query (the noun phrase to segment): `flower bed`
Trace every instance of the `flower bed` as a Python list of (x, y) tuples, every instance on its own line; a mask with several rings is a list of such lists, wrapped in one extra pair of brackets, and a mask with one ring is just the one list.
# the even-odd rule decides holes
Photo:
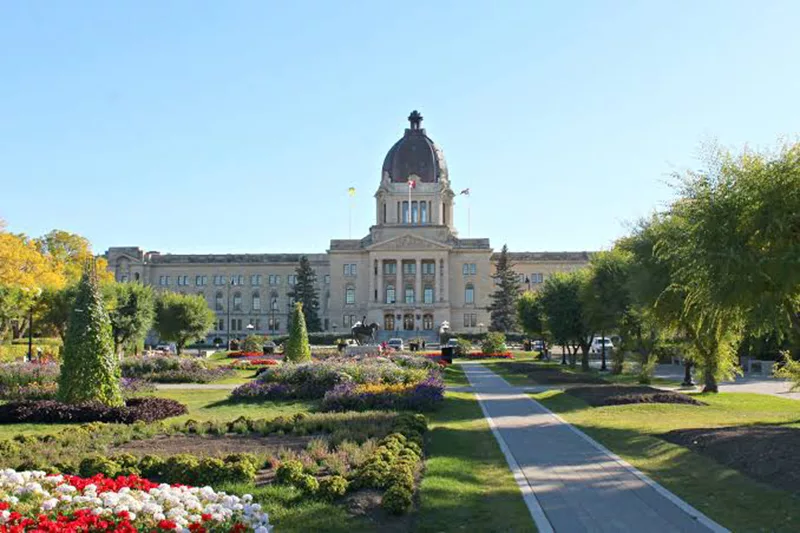
[(271, 530), (267, 514), (262, 512), (260, 505), (253, 503), (250, 495), (238, 497), (216, 492), (209, 487), (200, 488), (183, 486), (158, 485), (134, 476), (109, 479), (99, 476), (87, 479), (74, 476), (50, 475), (40, 471), (18, 471), (8, 469), (0, 471), (0, 520), (4, 531), (71, 531), (120, 532), (186, 530), (195, 532), (218, 531), (251, 531), (265, 533)]
[(245, 358), (232, 362), (228, 367), (239, 370), (258, 370), (268, 366), (274, 366), (280, 364), (280, 362), (274, 359), (243, 359)]
[[(46, 400), (55, 398), (58, 390), (59, 364), (51, 362), (23, 362), (0, 364), (0, 399), (15, 401), (26, 400)], [(136, 378), (122, 378), (120, 385), (124, 397), (130, 398), (135, 395), (154, 390), (153, 385), (144, 380)]]
[(227, 355), (228, 358), (239, 358), (256, 357), (260, 357), (264, 355), (264, 354), (260, 352), (256, 352), (236, 351), (237, 352), (232, 352)]
[(472, 353), (464, 354), (463, 357), (469, 359), (488, 359), (492, 358), (501, 359), (513, 359), (513, 354), (509, 351), (505, 352), (493, 353)]
[(325, 411), (343, 411), (352, 410), (359, 411), (380, 409), (397, 410), (429, 411), (437, 408), (444, 398), (444, 383), (438, 375), (414, 384), (380, 385), (358, 385), (352, 382), (341, 383), (325, 394), (321, 408)]
[(67, 404), (52, 400), (25, 401), (11, 402), (0, 405), (0, 423), (4, 424), (17, 423), (56, 423), (79, 422), (105, 422), (130, 424), (137, 421), (152, 422), (187, 413), (187, 407), (179, 402), (169, 399), (148, 397), (129, 399), (123, 407), (110, 407), (100, 403), (72, 404)]
[(137, 378), (159, 383), (206, 383), (232, 376), (231, 369), (220, 367), (209, 367), (203, 360), (190, 357), (160, 356), (142, 356), (123, 360), (120, 366), (123, 378)]
[(265, 367), (257, 379), (234, 389), (231, 397), (242, 399), (266, 399), (270, 400), (293, 399), (321, 399), (338, 385), (345, 383), (394, 385), (398, 384), (411, 385), (423, 381), (433, 373), (438, 373), (436, 365), (421, 358), (408, 358), (396, 361), (385, 358), (368, 357), (360, 359), (330, 359), (325, 361), (302, 364)]

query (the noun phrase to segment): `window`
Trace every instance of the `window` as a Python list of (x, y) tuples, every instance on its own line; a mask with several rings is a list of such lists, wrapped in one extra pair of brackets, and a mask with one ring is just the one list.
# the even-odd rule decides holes
[(402, 204), (402, 223), (407, 224), (409, 223), (409, 206), (408, 201), (403, 201)]
[(254, 326), (253, 327), (253, 331), (258, 331), (261, 329), (260, 326), (260, 319), (258, 318), (252, 317), (250, 320), (249, 324)]
[(205, 286), (207, 283), (207, 276), (199, 275), (197, 275), (195, 281), (195, 285), (198, 286)]
[(390, 262), (386, 261), (388, 262), (384, 262), (384, 274), (396, 274), (397, 263), (395, 262)]
[(343, 315), (343, 327), (347, 328), (351, 328), (356, 322), (356, 318), (355, 315)]
[(217, 329), (219, 331), (224, 331), (225, 329), (225, 321), (224, 319), (220, 319), (218, 320)]
[(240, 318), (232, 318), (231, 321), (230, 330), (233, 331), (242, 331), (242, 319)]
[(261, 275), (259, 274), (255, 274), (250, 276), (250, 282), (251, 286), (260, 286), (261, 284)]
[(252, 309), (255, 311), (260, 311), (261, 309), (260, 295), (257, 292), (252, 294)]
[(434, 326), (433, 315), (429, 314), (425, 314), (424, 316), (423, 314), (423, 330), (432, 330), (434, 329), (433, 324)]
[(383, 218), (383, 223), (386, 224), (387, 222), (387, 207), (385, 203), (382, 204)]
[(419, 203), (415, 201), (413, 202), (412, 203), (412, 223), (417, 224), (419, 221), (419, 211), (418, 207)]
[(463, 275), (476, 275), (477, 271), (476, 264), (474, 263), (465, 263), (462, 267), (462, 271)]
[(326, 284), (330, 284), (330, 276), (329, 274), (325, 274), (323, 280), (325, 285)]
[(120, 281), (121, 283), (125, 283), (128, 282), (128, 276), (126, 275), (121, 275), (120, 277)]
[(524, 273), (520, 273), (519, 275), (518, 273), (519, 283), (526, 283), (526, 276)]
[(467, 284), (465, 288), (465, 304), (474, 304), (474, 286), (471, 284)]
[(176, 276), (176, 284), (179, 286), (187, 286), (188, 284), (188, 276), (184, 275), (180, 276)]
[(276, 330), (280, 329), (280, 324), (278, 320), (271, 317), (268, 321), (268, 328), (269, 330), (274, 332)]
[(532, 273), (530, 279), (531, 279), (531, 283), (543, 283), (543, 279), (544, 277), (542, 273)]
[(355, 264), (344, 264), (343, 266), (343, 270), (344, 276), (351, 277), (353, 277), (357, 275), (357, 268), (356, 270), (357, 265)]
[(233, 309), (236, 311), (241, 311), (242, 307), (242, 299), (241, 294), (237, 292), (238, 293), (234, 293), (233, 298)]
[(477, 321), (477, 315), (475, 314), (464, 314), (464, 326), (465, 328), (476, 327)]
[(220, 275), (214, 275), (213, 278), (213, 285), (218, 286), (220, 286), (225, 284), (225, 277)]
[(273, 296), (271, 300), (270, 306), (271, 310), (276, 311), (278, 310), (278, 298), (274, 296)]
[(297, 282), (297, 276), (295, 275), (288, 275), (287, 278), (287, 283), (292, 286), (294, 286)]
[(435, 274), (435, 262), (423, 262), (422, 265), (422, 274), (425, 275), (431, 275)]
[(215, 295), (215, 310), (220, 311), (224, 310), (223, 296), (223, 292), (217, 292)]
[(355, 304), (355, 289), (352, 287), (347, 287), (346, 290), (345, 299), (345, 303), (348, 304)]
[(408, 304), (413, 304), (414, 302), (414, 290), (413, 286), (410, 285), (406, 285), (405, 290), (405, 303)]
[(393, 314), (388, 314), (384, 315), (384, 329), (387, 331), (393, 331), (395, 328), (395, 318)]
[(416, 273), (416, 263), (412, 261), (410, 262), (403, 262), (403, 274), (408, 275), (415, 275)]
[(238, 286), (244, 285), (244, 276), (242, 275), (232, 275), (230, 279), (230, 280), (231, 285), (240, 285)]
[(162, 286), (168, 286), (169, 284), (169, 276), (163, 276), (163, 275), (159, 277), (159, 285)]
[(428, 221), (428, 213), (427, 206), (428, 202), (421, 202), (420, 220), (422, 224), (426, 224)]
[(433, 288), (429, 286), (424, 287), (423, 300), (426, 305), (427, 304), (431, 304), (433, 303), (434, 293)]
[(386, 303), (392, 304), (395, 303), (395, 289), (394, 285), (389, 284), (386, 288)]

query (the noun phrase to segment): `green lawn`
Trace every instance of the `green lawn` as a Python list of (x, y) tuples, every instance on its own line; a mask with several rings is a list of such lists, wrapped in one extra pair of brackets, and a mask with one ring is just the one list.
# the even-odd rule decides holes
[(787, 424), (800, 427), (800, 401), (755, 394), (731, 393), (697, 396), (709, 406), (650, 404), (612, 406), (593, 408), (564, 392), (549, 391), (532, 396), (670, 490), (721, 524), (735, 531), (800, 531), (800, 499), (797, 495), (768, 486), (686, 448), (666, 442), (655, 435), (675, 429), (714, 427), (756, 424)]

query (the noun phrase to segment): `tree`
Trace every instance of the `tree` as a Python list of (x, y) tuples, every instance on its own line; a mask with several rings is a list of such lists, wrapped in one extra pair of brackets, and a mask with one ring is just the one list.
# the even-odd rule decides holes
[(545, 335), (545, 326), (543, 308), (541, 294), (531, 291), (527, 291), (520, 296), (517, 302), (517, 313), (518, 321), (523, 331), (530, 337), (537, 337), (542, 341), (543, 349), (543, 354), (546, 354)]
[[(557, 273), (547, 279), (541, 291), (541, 300), (547, 328), (551, 333), (556, 343), (570, 349), (570, 364), (575, 367), (577, 352), (580, 347), (582, 353), (581, 366), (584, 371), (589, 371), (589, 361), (588, 357), (591, 339), (593, 334), (586, 319), (582, 295), (585, 289), (588, 278), (586, 270), (565, 273)], [(562, 364), (567, 361), (562, 360)]]
[(183, 347), (190, 341), (202, 338), (210, 331), (216, 321), (216, 316), (208, 306), (204, 297), (199, 295), (187, 295), (170, 292), (164, 292), (157, 297), (156, 302), (155, 320), (154, 327), (162, 340), (175, 342), (178, 354), (182, 353)]
[(315, 272), (306, 256), (301, 256), (299, 265), (296, 270), (296, 282), (294, 288), (289, 294), (296, 302), (301, 302), (305, 321), (309, 332), (314, 332), (321, 331), (322, 327), (319, 315), (319, 298), (316, 286), (317, 277)]
[(62, 230), (52, 230), (44, 236), (34, 239), (34, 243), (43, 257), (47, 258), (56, 270), (62, 273), (67, 282), (76, 283), (80, 278), (83, 267), (88, 262), (94, 260), (97, 264), (97, 274), (100, 284), (113, 280), (113, 274), (108, 271), (106, 260), (102, 258), (94, 258), (90, 242), (85, 237)]
[(113, 333), (115, 353), (119, 354), (122, 347), (129, 342), (138, 343), (144, 339), (152, 326), (155, 316), (155, 298), (151, 288), (137, 283), (111, 283), (109, 287), (114, 299), (110, 317)]
[[(608, 332), (618, 328), (620, 322), (630, 306), (630, 296), (628, 290), (628, 270), (630, 257), (620, 249), (595, 254), (590, 261), (588, 280), (583, 294), (584, 306), (588, 322), (594, 331), (599, 331), (602, 338)], [(601, 370), (606, 371), (606, 346), (603, 342), (601, 353)], [(615, 365), (615, 371), (622, 371), (621, 365)]]
[(78, 286), (74, 304), (71, 311), (63, 351), (63, 359), (59, 380), (58, 399), (67, 403), (98, 402), (111, 406), (118, 406), (124, 404), (119, 386), (120, 372), (114, 351), (111, 324), (104, 302), (99, 289), (94, 266), (85, 271)]
[(297, 363), (311, 361), (311, 353), (305, 321), (302, 302), (296, 302), (293, 311), (292, 316), (290, 333), (285, 345), (284, 352), (286, 361)]
[(503, 332), (510, 332), (515, 330), (517, 325), (517, 313), (516, 304), (519, 294), (518, 276), (509, 260), (507, 246), (504, 245), (498, 258), (495, 269), (495, 273), (492, 277), (498, 286), (495, 292), (490, 295), (491, 304), (487, 307), (490, 312), (492, 330)]

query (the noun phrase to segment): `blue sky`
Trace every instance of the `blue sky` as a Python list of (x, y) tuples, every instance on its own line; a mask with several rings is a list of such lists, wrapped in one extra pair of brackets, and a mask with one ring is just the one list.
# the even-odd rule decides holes
[[(0, 215), (13, 231), (39, 235), (57, 227), (88, 236), (97, 251), (126, 244), (164, 252), (322, 252), (331, 238), (348, 238), (348, 186), (357, 187), (352, 237), (364, 236), (374, 217), (373, 198), (385, 152), (401, 136), (410, 110), (420, 109), (429, 135), (444, 148), (454, 189), (471, 188), (471, 237), (490, 237), (494, 246), (520, 251), (600, 249), (627, 230), (625, 225), (670, 200), (669, 173), (697, 166), (699, 145), (712, 138), (727, 146), (772, 146), (780, 136), (796, 137), (800, 112), (800, 76), (798, 72), (800, 1), (748, 1), (438, 1), (155, 2), (62, 1), (0, 3)], [(460, 235), (468, 236), (464, 198), (455, 208)]]

